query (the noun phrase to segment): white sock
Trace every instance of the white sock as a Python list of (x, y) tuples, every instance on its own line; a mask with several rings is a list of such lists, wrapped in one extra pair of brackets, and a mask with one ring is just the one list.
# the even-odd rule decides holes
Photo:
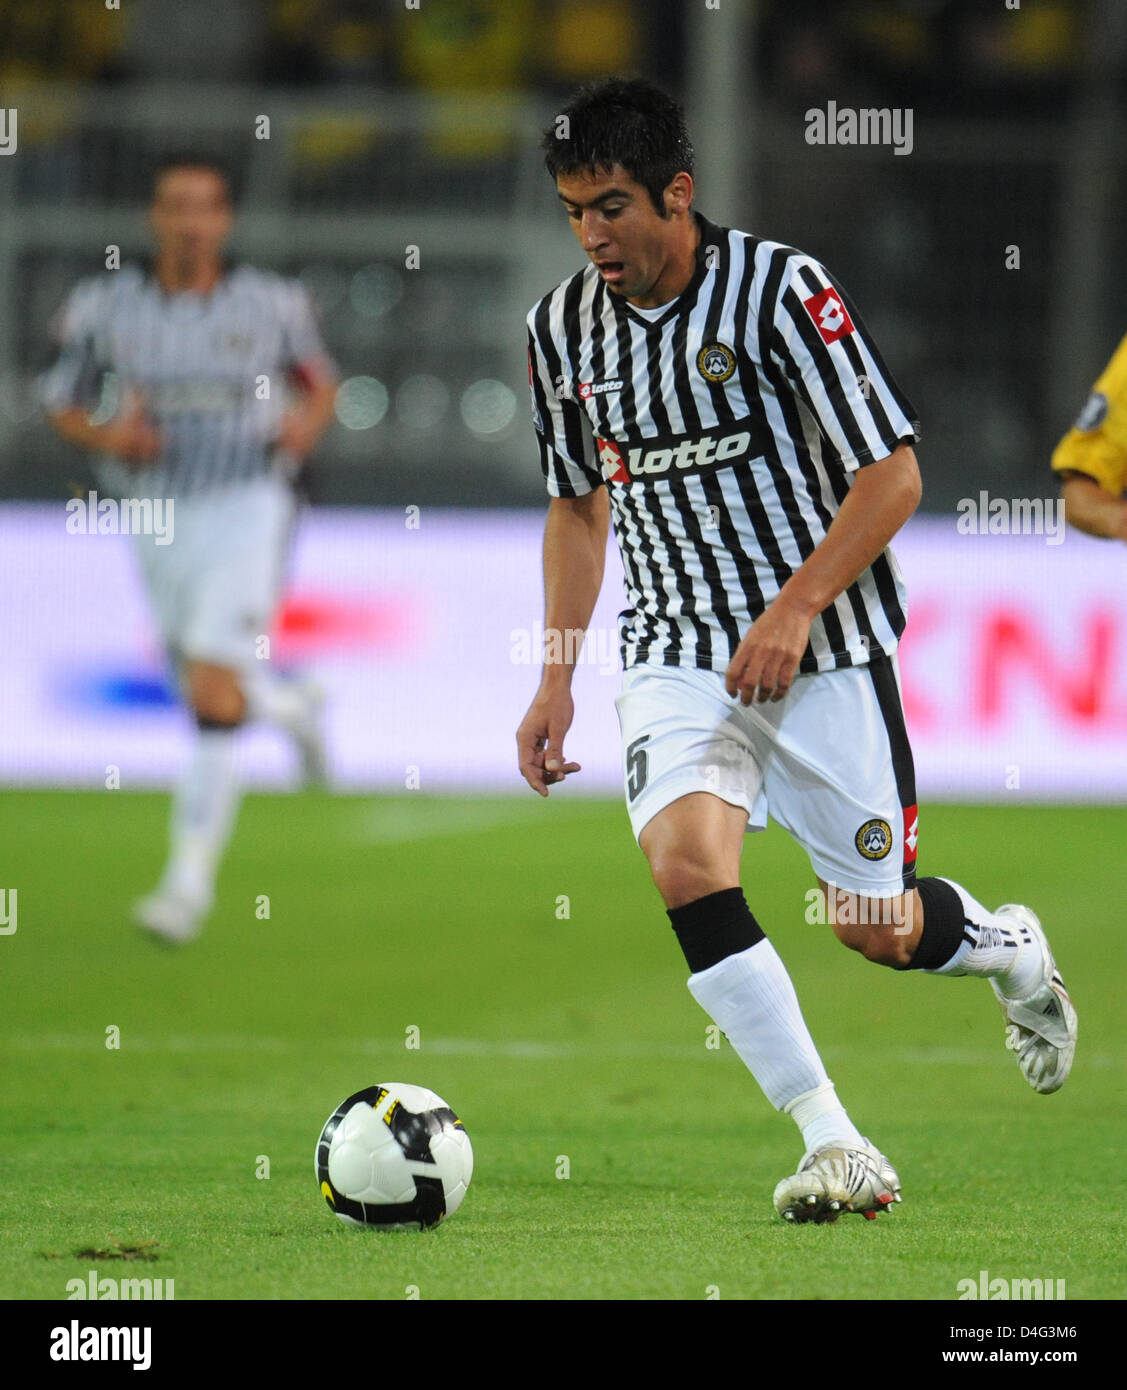
[(849, 1118), (837, 1097), (833, 1083), (827, 1080), (823, 1085), (794, 1099), (782, 1108), (797, 1122), (802, 1133), (807, 1153), (848, 1140), (860, 1145), (866, 1142)]
[(1011, 918), (1001, 918), (990, 912), (955, 881), (944, 879), (960, 897), (965, 915), (964, 940), (950, 960), (930, 973), (952, 975), (967, 975), (996, 978), (1005, 996), (1018, 999), (1025, 998), (1036, 988), (1041, 973), (1041, 952), (1038, 944), (1024, 925)]
[(202, 902), (211, 902), (219, 862), (231, 836), (239, 800), (239, 787), (236, 773), (234, 729), (205, 728), (198, 730), (196, 742), (185, 771), (174, 793), (170, 833), (170, 854), (161, 882), (161, 889)]
[(783, 963), (767, 939), (690, 976), (688, 986), (695, 999), (715, 1021), (776, 1109), (785, 1110), (817, 1091), (824, 1098), (795, 1117), (806, 1139), (806, 1127), (843, 1141), (859, 1142), (861, 1137), (832, 1092), (832, 1086), (803, 1019), (794, 988)]
[(278, 676), (267, 670), (248, 676), (244, 682), (248, 720), (273, 724), (291, 732), (302, 724), (309, 712), (309, 696), (301, 684)]

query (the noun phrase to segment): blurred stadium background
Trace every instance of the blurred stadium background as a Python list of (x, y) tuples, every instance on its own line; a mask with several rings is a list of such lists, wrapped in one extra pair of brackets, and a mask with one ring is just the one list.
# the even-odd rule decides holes
[[(422, 0), (135, 0), (117, 10), (79, 0), (0, 4), (0, 103), (18, 111), (18, 151), (0, 163), (0, 636), (5, 654), (0, 780), (99, 784), (109, 762), (123, 765), (123, 784), (165, 782), (179, 762), (185, 727), (171, 702), (124, 540), (65, 535), (63, 502), (90, 481), (84, 459), (51, 435), (35, 403), (34, 380), (50, 359), (49, 322), (76, 278), (101, 271), (110, 242), (128, 259), (145, 253), (146, 173), (168, 147), (214, 149), (234, 166), (242, 192), (234, 254), (301, 278), (313, 293), (342, 376), (335, 425), (319, 449), (280, 640), (283, 659), (321, 667), (334, 691), (331, 735), (342, 785), (403, 786), (405, 765), (421, 768), (422, 785), (518, 789), (510, 740), (536, 679), (517, 652), (539, 617), (538, 533), (544, 501), (525, 397), (523, 316), (533, 301), (580, 261), (536, 149), (561, 97), (583, 79), (633, 69), (670, 87), (685, 103), (699, 153), (697, 204), (713, 219), (798, 245), (822, 259), (851, 291), (923, 421), (924, 512), (898, 545), (913, 600), (904, 676), (925, 794), (1120, 798), (1127, 724), (1127, 640), (1120, 547), (1073, 535), (1058, 549), (1041, 537), (963, 537), (954, 528), (961, 497), (1055, 498), (1047, 459), (1123, 331), (1125, 13), (1114, 1), (1024, 0), (1017, 9), (969, 0), (725, 0), (717, 9), (687, 0)], [(591, 790), (617, 785), (610, 636), (619, 599), (613, 571), (595, 625), (572, 746), (586, 748)], [(803, 113), (833, 99), (839, 106), (912, 108), (915, 148), (808, 146)], [(247, 772), (267, 785), (289, 777), (283, 750), (252, 734)], [(421, 508), (418, 531), (404, 529), (405, 508)], [(1008, 246), (1020, 247), (1020, 269), (1006, 269)], [(455, 720), (447, 682), (459, 671)]]

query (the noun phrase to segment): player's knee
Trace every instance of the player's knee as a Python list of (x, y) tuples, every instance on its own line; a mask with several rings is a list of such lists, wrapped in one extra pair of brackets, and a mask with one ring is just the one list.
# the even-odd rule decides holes
[(226, 691), (207, 691), (192, 702), (197, 720), (207, 724), (233, 727), (241, 723), (245, 712), (245, 701), (237, 688), (234, 692)]
[(895, 924), (871, 927), (865, 954), (867, 960), (899, 970), (906, 968), (911, 960), (911, 953), (903, 935), (898, 933)]
[(723, 871), (721, 867), (695, 855), (690, 855), (675, 845), (652, 848), (647, 857), (654, 882), (667, 908), (680, 907), (731, 885), (731, 876)]
[(835, 933), (842, 944), (860, 953), (870, 962), (898, 969), (906, 968), (912, 958), (904, 936), (898, 933), (894, 924), (886, 925), (834, 926)]
[(897, 900), (863, 898), (853, 895), (843, 900), (839, 894), (835, 913), (831, 918), (833, 929), (839, 941), (848, 948), (858, 952), (871, 962), (898, 969), (906, 968), (911, 959), (911, 947)]
[(225, 669), (209, 666), (194, 666), (188, 673), (188, 697), (197, 719), (211, 724), (236, 725), (244, 718), (246, 705), (245, 698), (234, 673)]

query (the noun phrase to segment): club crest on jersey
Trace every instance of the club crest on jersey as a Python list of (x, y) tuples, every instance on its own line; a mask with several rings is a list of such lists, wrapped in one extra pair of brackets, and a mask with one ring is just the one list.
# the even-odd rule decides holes
[(824, 342), (828, 345), (855, 331), (855, 327), (837, 291), (830, 286), (818, 293), (804, 300), (803, 305), (817, 328)]
[(223, 351), (231, 355), (246, 356), (250, 354), (254, 346), (254, 338), (250, 333), (235, 331), (231, 331), (224, 335), (221, 340)]
[(697, 369), (708, 382), (719, 383), (728, 380), (736, 369), (736, 354), (727, 346), (718, 342), (703, 346), (697, 356)]
[(893, 838), (891, 827), (885, 820), (875, 818), (867, 821), (858, 829), (855, 838), (855, 844), (859, 853), (868, 860), (879, 860), (887, 856), (892, 846)]

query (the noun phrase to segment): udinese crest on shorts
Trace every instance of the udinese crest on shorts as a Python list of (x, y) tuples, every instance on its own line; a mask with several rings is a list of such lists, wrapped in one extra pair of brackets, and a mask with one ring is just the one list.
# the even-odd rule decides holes
[(736, 366), (736, 359), (734, 351), (720, 342), (702, 346), (697, 358), (697, 367), (702, 376), (708, 381), (717, 383), (725, 381), (733, 374)]
[(866, 821), (858, 830), (855, 837), (855, 844), (858, 851), (865, 858), (871, 860), (884, 859), (891, 849), (893, 837), (890, 825), (882, 819), (876, 818)]

